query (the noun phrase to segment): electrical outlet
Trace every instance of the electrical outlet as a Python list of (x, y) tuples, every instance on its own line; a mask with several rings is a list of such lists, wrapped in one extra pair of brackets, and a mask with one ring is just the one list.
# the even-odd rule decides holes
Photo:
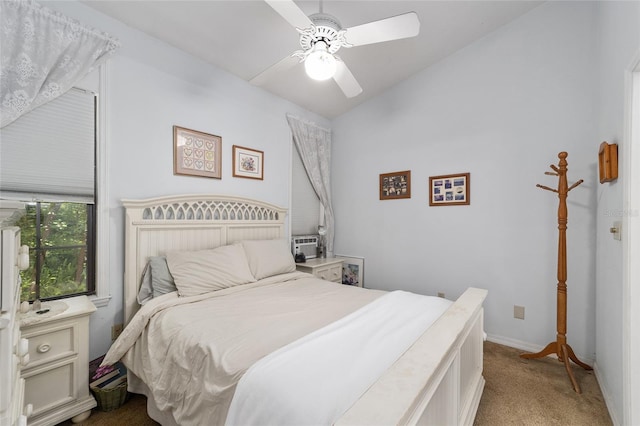
[(525, 307), (523, 306), (514, 305), (514, 318), (524, 320), (525, 316)]
[(123, 324), (117, 324), (112, 326), (112, 341), (115, 341), (121, 333), (123, 330)]
[(613, 235), (614, 240), (622, 241), (621, 240), (622, 226), (622, 222), (620, 221), (615, 221), (610, 229), (610, 231)]
[(444, 298), (445, 298), (445, 293), (443, 292), (438, 292), (437, 295), (437, 297)]

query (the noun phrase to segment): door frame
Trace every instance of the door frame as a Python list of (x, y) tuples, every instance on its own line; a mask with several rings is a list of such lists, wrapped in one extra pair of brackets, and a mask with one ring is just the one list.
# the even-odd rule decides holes
[(624, 186), (623, 201), (624, 210), (622, 235), (623, 243), (622, 259), (623, 271), (623, 414), (623, 424), (640, 424), (640, 404), (636, 404), (640, 397), (640, 340), (640, 263), (636, 260), (640, 258), (640, 62), (640, 53), (639, 51), (625, 73), (625, 143), (623, 147)]

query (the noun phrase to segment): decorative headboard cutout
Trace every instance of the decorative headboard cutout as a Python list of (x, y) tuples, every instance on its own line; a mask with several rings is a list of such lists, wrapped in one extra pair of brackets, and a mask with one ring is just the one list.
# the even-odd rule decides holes
[(249, 204), (245, 202), (229, 201), (220, 201), (208, 200), (206, 201), (197, 201), (157, 205), (145, 208), (142, 213), (142, 219), (147, 220), (204, 220), (208, 221), (229, 220), (246, 221), (279, 220), (279, 210), (271, 208)]

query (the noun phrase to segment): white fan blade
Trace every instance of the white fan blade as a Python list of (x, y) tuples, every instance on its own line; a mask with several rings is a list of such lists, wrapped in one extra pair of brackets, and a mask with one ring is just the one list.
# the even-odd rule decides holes
[(351, 98), (356, 96), (360, 94), (363, 90), (351, 72), (346, 65), (342, 60), (337, 60), (337, 67), (336, 72), (333, 77), (333, 78), (345, 95), (346, 97)]
[(261, 86), (278, 74), (291, 68), (301, 61), (297, 57), (291, 56), (287, 56), (280, 61), (268, 68), (258, 75), (250, 80), (250, 83), (257, 86)]
[(420, 29), (420, 22), (415, 12), (410, 12), (404, 14), (348, 28), (345, 35), (346, 41), (354, 46), (358, 46), (417, 36)]
[(288, 22), (294, 27), (302, 29), (311, 27), (312, 22), (304, 12), (291, 0), (264, 0), (268, 4)]

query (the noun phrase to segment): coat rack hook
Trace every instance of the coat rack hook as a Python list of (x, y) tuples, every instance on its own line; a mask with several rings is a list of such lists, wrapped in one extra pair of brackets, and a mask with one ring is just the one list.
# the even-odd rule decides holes
[(558, 193), (558, 190), (539, 184), (536, 184), (536, 188), (537, 187), (550, 191), (557, 193)]
[(568, 188), (567, 192), (571, 191), (574, 188), (578, 186), (584, 182), (584, 181), (585, 180), (581, 179), (580, 180), (576, 182)]

